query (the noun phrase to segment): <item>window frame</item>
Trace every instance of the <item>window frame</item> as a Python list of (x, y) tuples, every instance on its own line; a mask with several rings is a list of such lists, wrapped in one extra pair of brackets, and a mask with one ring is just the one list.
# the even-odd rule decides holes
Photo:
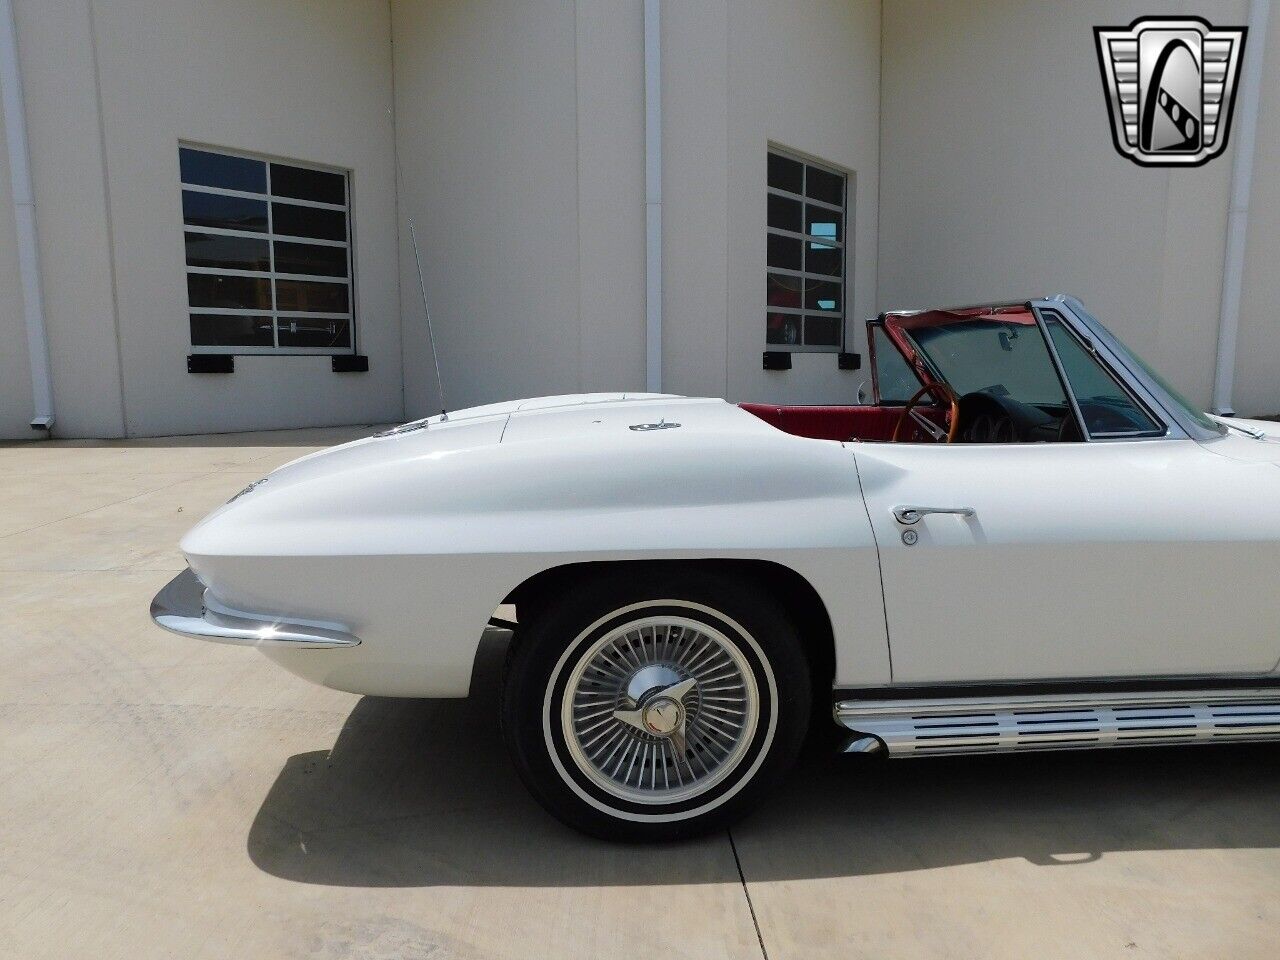
[[(765, 350), (792, 353), (840, 353), (846, 350), (850, 292), (854, 283), (851, 274), (853, 240), (849, 228), (856, 199), (856, 172), (769, 142), (766, 153), (766, 166), (769, 155), (776, 155), (804, 166), (800, 195), (770, 185), (766, 171), (765, 186), (766, 212), (765, 223), (766, 257)], [(768, 274), (777, 274), (798, 279), (803, 289), (808, 278), (824, 282), (839, 281), (841, 304), (838, 318), (829, 312), (805, 308), (802, 297), (800, 307), (769, 306), (768, 301)], [(803, 243), (820, 243), (839, 249), (841, 271), (839, 277), (805, 270)], [(767, 252), (768, 238), (773, 235), (802, 241), (801, 270), (769, 266)], [(839, 206), (805, 195), (810, 167), (840, 178), (843, 185), (843, 204)], [(801, 232), (771, 226), (768, 221), (767, 202), (771, 195), (801, 203)], [(840, 240), (802, 232), (806, 225), (804, 205), (815, 206), (838, 215)], [(768, 318), (770, 314), (800, 317), (800, 342), (793, 344), (769, 342), (768, 337)], [(833, 344), (805, 344), (803, 340), (809, 316), (837, 320), (839, 327), (838, 342)]]
[[(189, 275), (231, 276), (267, 280), (272, 300), (269, 308), (192, 307), (188, 294), (186, 310), (188, 344), (192, 354), (286, 356), (334, 356), (355, 355), (358, 351), (356, 317), (359, 312), (354, 234), (353, 173), (351, 169), (189, 141), (179, 141), (177, 156), (179, 160), (178, 180), (179, 194), (191, 192), (264, 201), (267, 212), (266, 231), (188, 225), (180, 211), (181, 243), (184, 283)], [(264, 163), (265, 193), (187, 183), (181, 175), (181, 151), (186, 149)], [(185, 262), (188, 233), (265, 240), (268, 252), (268, 271), (258, 271), (216, 267), (195, 267)], [(273, 346), (191, 344), (190, 324), (192, 315), (213, 316), (271, 317)], [(272, 164), (340, 175), (344, 182), (345, 204), (338, 204), (272, 194)], [(279, 272), (275, 271), (276, 241), (346, 249), (347, 277)], [(274, 233), (274, 203), (340, 212), (345, 216), (346, 236), (342, 241)], [(345, 284), (347, 288), (347, 312), (279, 310), (276, 305), (276, 280)], [(331, 347), (280, 345), (280, 325), (291, 320), (346, 320), (349, 332), (349, 344)]]

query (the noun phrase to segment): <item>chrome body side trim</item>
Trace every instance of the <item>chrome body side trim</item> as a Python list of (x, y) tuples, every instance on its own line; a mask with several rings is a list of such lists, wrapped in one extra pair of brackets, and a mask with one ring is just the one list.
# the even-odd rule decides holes
[(234, 616), (210, 608), (205, 601), (203, 586), (192, 571), (188, 568), (163, 587), (153, 600), (150, 609), (152, 619), (158, 626), (173, 633), (213, 642), (249, 646), (291, 647), (297, 649), (326, 649), (352, 647), (360, 644), (359, 638), (340, 630), (287, 622), (278, 619)]
[(835, 704), (835, 720), (854, 734), (853, 742), (865, 753), (865, 737), (875, 737), (893, 757), (938, 754), (958, 754), (1256, 740), (1280, 740), (1280, 688), (1230, 688), (1213, 690), (1141, 692), (870, 701), (849, 699)]

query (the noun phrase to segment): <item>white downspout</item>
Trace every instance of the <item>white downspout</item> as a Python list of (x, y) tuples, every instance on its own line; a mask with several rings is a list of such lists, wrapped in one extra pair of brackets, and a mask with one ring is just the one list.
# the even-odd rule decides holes
[(32, 429), (48, 432), (54, 424), (52, 382), (43, 303), (36, 226), (34, 194), (32, 185), (23, 96), (17, 49), (15, 17), (11, 0), (0, 0), (0, 99), (3, 105), (3, 119), (15, 212), (19, 272), (23, 298), (33, 397)]
[(644, 0), (645, 192), (646, 221), (645, 226), (646, 249), (645, 272), (646, 307), (646, 390), (655, 393), (663, 392), (662, 352), (662, 257), (663, 249), (662, 226), (662, 104), (660, 0)]
[(1269, 0), (1250, 0), (1248, 47), (1244, 60), (1240, 94), (1241, 117), (1233, 160), (1230, 202), (1225, 251), (1215, 375), (1212, 402), (1213, 412), (1222, 415), (1235, 415), (1232, 402), (1241, 298), (1256, 131), (1260, 105), (1260, 91), (1269, 12)]

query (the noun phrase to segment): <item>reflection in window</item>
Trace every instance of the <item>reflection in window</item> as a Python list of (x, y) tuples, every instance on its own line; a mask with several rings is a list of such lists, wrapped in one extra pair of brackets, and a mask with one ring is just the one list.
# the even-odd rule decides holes
[(874, 351), (875, 373), (880, 401), (884, 404), (903, 405), (919, 390), (922, 384), (898, 348), (890, 339), (882, 326), (876, 324), (871, 326), (872, 347)]
[(1028, 312), (968, 317), (944, 324), (914, 327), (906, 333), (957, 395), (982, 392), (1011, 397), (1022, 403), (1065, 409), (1067, 399), (1043, 336)]
[(771, 312), (767, 314), (766, 342), (771, 345), (794, 345), (800, 343), (801, 334), (800, 329), (801, 318), (799, 315)]
[(347, 173), (185, 146), (179, 149), (191, 343), (196, 352), (349, 352), (354, 348), (349, 189)]
[(190, 317), (191, 341), (193, 346), (221, 346), (226, 347), (245, 346), (270, 347), (274, 346), (274, 319), (270, 316), (233, 314), (213, 315), (192, 313)]
[(846, 175), (818, 164), (771, 150), (768, 155), (767, 206), (767, 302), (766, 344), (801, 350), (838, 351), (843, 346), (845, 313), (845, 242), (848, 183)]

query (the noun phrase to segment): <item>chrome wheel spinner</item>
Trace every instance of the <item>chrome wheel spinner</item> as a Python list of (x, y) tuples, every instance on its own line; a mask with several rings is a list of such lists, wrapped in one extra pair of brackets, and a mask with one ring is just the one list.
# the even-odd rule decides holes
[(565, 689), (561, 719), (565, 741), (576, 766), (597, 786), (616, 798), (647, 804), (674, 803), (702, 794), (724, 779), (740, 763), (750, 743), (760, 716), (759, 692), (750, 666), (737, 646), (722, 633), (701, 622), (675, 615), (642, 619), (617, 627), (598, 640), (579, 658)]

